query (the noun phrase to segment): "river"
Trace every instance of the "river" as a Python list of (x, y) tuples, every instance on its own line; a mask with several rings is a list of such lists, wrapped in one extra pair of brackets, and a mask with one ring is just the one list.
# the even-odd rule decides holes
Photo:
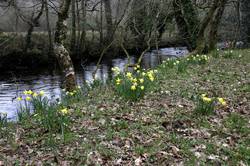
[[(44, 69), (37, 72), (26, 72), (23, 74), (12, 74), (1, 76), (0, 74), (0, 112), (7, 113), (9, 119), (13, 119), (16, 117), (16, 113), (18, 106), (18, 102), (15, 98), (25, 90), (41, 91), (42, 90), (44, 91), (46, 96), (53, 99), (60, 98), (61, 94), (61, 88), (62, 78), (59, 72), (55, 71), (51, 71)], [(155, 67), (161, 63), (165, 59), (172, 57), (180, 57), (189, 53), (185, 47), (179, 47), (177, 48), (166, 48), (160, 49), (157, 54), (157, 50), (152, 50), (146, 53), (143, 58), (141, 66), (146, 69)], [(128, 60), (127, 58), (115, 58), (113, 59), (103, 59), (103, 60), (96, 74), (96, 78), (97, 78), (105, 82), (107, 79), (112, 77), (111, 68), (116, 66), (122, 69), (127, 64)], [(96, 67), (96, 62), (90, 62), (83, 66), (76, 69), (77, 82), (80, 86), (84, 81), (93, 82), (92, 74)], [(137, 57), (135, 56), (131, 56), (131, 63), (136, 63)]]

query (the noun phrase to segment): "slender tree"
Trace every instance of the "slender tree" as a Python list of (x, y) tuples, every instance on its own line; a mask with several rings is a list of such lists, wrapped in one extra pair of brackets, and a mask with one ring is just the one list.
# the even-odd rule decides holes
[(71, 20), (71, 50), (72, 54), (75, 54), (76, 48), (76, 0), (70, 0), (72, 1), (71, 4), (71, 17), (72, 15)]
[(218, 36), (217, 38), (219, 24), (220, 22), (225, 9), (226, 4), (228, 0), (219, 0), (219, 2), (218, 6), (219, 6), (216, 11), (210, 23), (208, 39), (209, 39), (208, 42), (208, 47), (209, 51), (211, 51), (215, 49), (216, 49), (216, 45), (218, 38)]
[(103, 0), (104, 2), (105, 15), (106, 23), (106, 32), (105, 41), (108, 45), (113, 39), (114, 32), (113, 29), (112, 13), (111, 6), (111, 1), (109, 0)]
[(68, 17), (68, 13), (71, 1), (72, 0), (61, 0), (60, 8), (58, 12), (58, 19), (56, 25), (55, 35), (54, 44), (54, 49), (55, 55), (58, 61), (60, 67), (64, 74), (64, 78), (65, 80), (64, 85), (67, 91), (71, 91), (75, 89), (76, 85), (76, 81), (74, 67), (70, 56), (68, 51), (67, 50), (64, 46), (64, 42), (67, 36), (67, 29), (66, 20)]
[(26, 37), (26, 43), (24, 48), (24, 52), (28, 52), (27, 51), (30, 47), (31, 43), (31, 39), (34, 28), (35, 27), (39, 25), (39, 22), (38, 22), (43, 13), (44, 9), (44, 5), (45, 6), (43, 2), (41, 4), (41, 8), (40, 8), (38, 13), (35, 17), (33, 13), (31, 20), (27, 20), (27, 22), (29, 26)]
[(50, 23), (49, 15), (48, 0), (44, 0), (44, 2), (43, 2), (45, 6), (46, 20), (47, 25), (46, 23), (48, 34), (49, 44), (49, 48), (48, 52), (50, 55), (53, 48), (52, 39), (52, 35)]

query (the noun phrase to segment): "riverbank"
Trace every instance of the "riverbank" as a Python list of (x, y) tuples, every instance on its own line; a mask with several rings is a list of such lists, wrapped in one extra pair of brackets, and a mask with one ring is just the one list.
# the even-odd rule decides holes
[[(50, 67), (54, 69), (57, 63), (52, 51), (48, 48), (50, 48), (47, 34), (42, 32), (34, 32), (32, 36), (32, 40), (30, 44), (30, 48), (25, 52), (24, 50), (26, 41), (25, 40), (25, 33), (6, 33), (0, 34), (0, 72), (7, 71), (11, 71), (15, 72), (28, 70), (33, 69)], [(85, 48), (81, 48), (81, 50), (85, 50), (78, 53), (70, 52), (72, 60), (76, 65), (80, 65), (79, 62), (93, 61), (98, 59), (103, 52), (104, 54), (104, 58), (111, 58), (122, 57), (127, 56), (122, 48), (119, 40), (119, 36), (114, 37), (116, 39), (111, 46), (107, 49), (104, 43), (100, 43), (99, 36), (97, 32), (88, 32), (86, 38)], [(157, 42), (157, 47), (162, 48), (166, 47), (170, 47), (185, 46), (185, 42), (177, 37), (173, 37), (171, 38), (164, 35), (161, 41)], [(129, 35), (123, 45), (129, 54), (137, 55), (141, 53), (147, 46), (135, 46), (137, 45), (134, 39), (129, 39)], [(70, 40), (67, 40), (65, 44), (66, 48), (70, 49)], [(151, 42), (151, 49), (157, 48), (155, 42)], [(70, 36), (67, 38), (70, 39)]]
[[(99, 82), (79, 97), (69, 97), (64, 104), (69, 112), (67, 116), (70, 120), (68, 132), (62, 137), (61, 133), (50, 134), (42, 125), (35, 115), (28, 119), (16, 124), (8, 123), (6, 128), (1, 128), (0, 147), (0, 164), (9, 165), (17, 164), (22, 165), (26, 164), (35, 165), (41, 163), (45, 164), (72, 165), (90, 164), (109, 165), (173, 165), (177, 164), (192, 165), (220, 164), (225, 165), (250, 165), (250, 111), (250, 72), (250, 50), (236, 50), (232, 52), (219, 52), (209, 59), (205, 57), (205, 62), (198, 57), (186, 59), (184, 63), (176, 61), (172, 63), (167, 62), (157, 67), (157, 72), (152, 88), (141, 100), (134, 102), (125, 100), (115, 93), (113, 82), (102, 86)], [(198, 105), (196, 98), (206, 93), (207, 98), (218, 97), (223, 98), (224, 103), (211, 112), (196, 113)]]

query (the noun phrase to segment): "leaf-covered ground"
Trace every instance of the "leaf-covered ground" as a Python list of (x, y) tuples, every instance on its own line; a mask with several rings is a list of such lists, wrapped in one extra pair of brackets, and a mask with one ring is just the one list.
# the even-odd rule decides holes
[[(73, 103), (68, 107), (72, 110), (71, 117), (73, 122), (70, 126), (70, 132), (66, 134), (64, 142), (60, 134), (53, 136), (53, 141), (49, 141), (48, 134), (30, 121), (22, 125), (14, 124), (9, 124), (8, 132), (0, 140), (0, 165), (35, 165), (39, 164), (70, 165), (181, 165), (250, 165), (250, 50), (238, 51), (237, 56), (230, 58), (211, 58), (208, 64), (202, 65), (189, 65), (187, 72), (177, 74), (176, 69), (165, 70), (159, 67), (159, 75), (154, 90), (137, 103), (127, 102), (116, 95), (110, 86), (98, 87), (89, 92), (88, 97), (83, 97), (81, 101)], [(223, 97), (227, 102), (227, 107), (218, 108), (214, 114), (207, 116), (194, 114), (195, 105), (194, 96), (204, 94)]]

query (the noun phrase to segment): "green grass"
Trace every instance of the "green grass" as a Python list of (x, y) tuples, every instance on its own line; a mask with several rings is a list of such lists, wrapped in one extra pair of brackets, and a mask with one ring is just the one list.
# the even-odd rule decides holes
[[(65, 162), (73, 165), (95, 164), (106, 165), (113, 165), (117, 164), (124, 165), (135, 165), (135, 161), (141, 160), (144, 165), (173, 165), (183, 163), (187, 165), (238, 165), (242, 163), (250, 166), (250, 112), (250, 94), (249, 90), (250, 76), (250, 50), (235, 50), (241, 57), (226, 58), (222, 56), (211, 57), (206, 63), (189, 63), (185, 68), (185, 72), (178, 71), (178, 66), (171, 65), (167, 67), (159, 66), (156, 82), (150, 93), (146, 93), (141, 100), (134, 102), (122, 99), (110, 85), (99, 85), (89, 89), (83, 97), (79, 96), (73, 97), (64, 102), (65, 106), (74, 111), (69, 116), (71, 120), (69, 131), (63, 139), (59, 133), (53, 135), (53, 140), (49, 139), (49, 135), (32, 117), (28, 122), (20, 124), (8, 124), (8, 134), (0, 139), (0, 160), (10, 165), (17, 163), (20, 165), (40, 163), (60, 165)], [(213, 114), (199, 115), (195, 114), (196, 102), (196, 96), (204, 93), (213, 97), (223, 97), (227, 103), (226, 107), (217, 106)], [(219, 55), (224, 54), (219, 51)]]

